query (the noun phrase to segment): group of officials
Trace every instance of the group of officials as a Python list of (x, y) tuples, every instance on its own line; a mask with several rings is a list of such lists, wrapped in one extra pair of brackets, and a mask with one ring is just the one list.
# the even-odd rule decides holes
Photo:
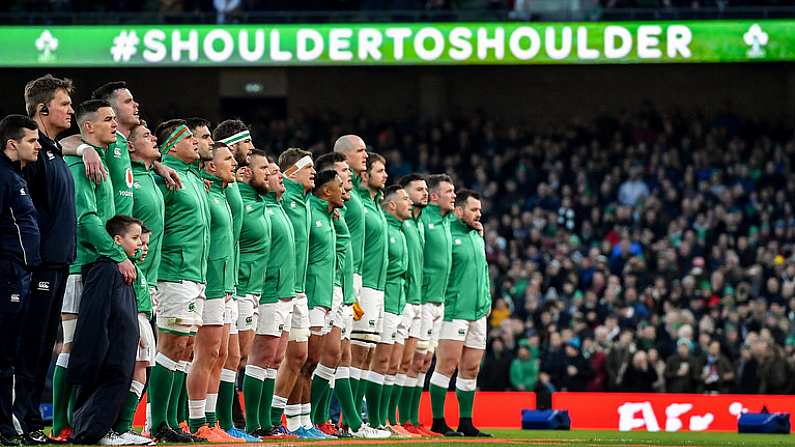
[[(6, 338), (0, 357), (0, 445), (60, 443), (142, 445), (157, 442), (257, 442), (264, 439), (349, 437), (486, 436), (471, 423), (476, 380), (486, 343), (486, 318), (492, 305), (478, 193), (456, 189), (447, 174), (409, 175), (387, 187), (386, 160), (353, 134), (336, 139), (333, 152), (316, 157), (298, 148), (287, 148), (276, 157), (254, 146), (247, 126), (239, 120), (226, 120), (213, 127), (202, 118), (170, 119), (152, 128), (139, 117), (139, 105), (125, 82), (106, 83), (73, 109), (73, 82), (48, 75), (30, 81), (25, 88), (26, 115), (9, 115), (0, 122), (0, 319)], [(64, 340), (53, 375), (53, 427), (48, 437), (38, 408), (60, 322)], [(437, 362), (429, 384), (434, 424), (428, 429), (419, 422), (420, 397), (434, 354)], [(460, 420), (457, 430), (450, 428), (444, 419), (445, 398), (455, 371)], [(146, 391), (148, 398), (145, 432), (133, 431), (133, 415)], [(241, 382), (246, 427), (234, 427), (232, 412)], [(332, 421), (329, 408), (333, 396), (339, 403), (342, 418)], [(79, 134), (58, 140), (75, 118)]]

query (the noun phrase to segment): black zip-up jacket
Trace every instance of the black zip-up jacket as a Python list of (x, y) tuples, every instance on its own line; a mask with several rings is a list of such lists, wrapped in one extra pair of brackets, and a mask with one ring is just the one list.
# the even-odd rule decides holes
[(74, 263), (76, 252), (76, 224), (74, 183), (71, 173), (65, 163), (60, 145), (40, 131), (39, 140), (41, 147), (37, 161), (25, 167), (24, 172), (34, 204), (38, 213), (38, 223), (41, 234), (40, 252), (42, 267), (63, 267)]
[(13, 162), (0, 150), (0, 259), (11, 259), (28, 268), (36, 266), (40, 263), (40, 256), (39, 251), (40, 237), (37, 219), (37, 214), (26, 183), (22, 176), (19, 162)]

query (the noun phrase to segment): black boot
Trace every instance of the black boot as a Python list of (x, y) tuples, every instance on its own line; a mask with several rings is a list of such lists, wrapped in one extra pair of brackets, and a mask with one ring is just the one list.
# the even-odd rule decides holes
[(448, 426), (443, 418), (435, 419), (434, 417), (432, 425), (430, 429), (433, 432), (438, 433), (444, 436), (449, 437), (460, 437), (464, 435), (459, 432), (454, 430)]
[(460, 418), (459, 421), (458, 432), (462, 433), (466, 437), (492, 437), (492, 435), (487, 433), (482, 432), (476, 428), (474, 426), (471, 418)]

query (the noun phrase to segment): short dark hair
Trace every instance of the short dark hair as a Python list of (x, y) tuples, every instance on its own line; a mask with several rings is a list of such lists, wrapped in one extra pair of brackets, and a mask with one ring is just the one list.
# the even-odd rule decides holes
[(97, 112), (101, 108), (108, 107), (112, 107), (110, 103), (106, 100), (102, 99), (93, 99), (82, 102), (78, 105), (76, 109), (76, 120), (80, 125), (84, 119), (86, 115)]
[(271, 162), (271, 158), (263, 149), (252, 148), (249, 154), (249, 160), (252, 157), (258, 156), (263, 157), (270, 163)]
[(427, 182), (429, 191), (437, 190), (441, 183), (448, 182), (446, 183), (454, 184), (452, 179), (449, 175), (442, 173), (444, 174), (438, 174), (428, 175)]
[(457, 192), (456, 191), (455, 207), (463, 206), (469, 198), (472, 198), (479, 201), (481, 200), (481, 196), (476, 192), (472, 190), (468, 189), (463, 189)]
[(397, 193), (399, 191), (400, 191), (404, 189), (402, 185), (396, 184), (394, 184), (389, 186), (384, 189), (383, 194), (382, 204), (383, 204), (391, 200), (391, 197)]
[(131, 226), (137, 224), (143, 229), (144, 225), (142, 221), (133, 217), (125, 215), (116, 215), (108, 220), (105, 226), (106, 230), (112, 237), (118, 235), (124, 235), (129, 231)]
[(142, 119), (140, 119), (138, 123), (131, 125), (129, 133), (128, 140), (132, 138), (136, 130), (141, 127), (147, 127), (148, 129), (148, 125), (146, 121)]
[(37, 113), (36, 106), (40, 104), (47, 104), (53, 100), (58, 90), (63, 90), (70, 95), (74, 93), (74, 86), (72, 80), (67, 78), (59, 78), (53, 77), (50, 73), (28, 82), (25, 87), (24, 92), (25, 107), (28, 115), (32, 117)]
[(215, 141), (211, 146), (211, 152), (214, 158), (214, 155), (215, 157), (217, 151), (222, 148), (228, 148), (229, 150), (229, 146), (225, 143), (219, 141)]
[(195, 129), (199, 127), (206, 126), (209, 130), (211, 124), (209, 120), (199, 117), (193, 117), (185, 119), (186, 124), (189, 129), (193, 131)]
[(96, 89), (92, 93), (92, 99), (100, 99), (108, 101), (111, 101), (117, 90), (124, 89), (128, 88), (126, 81), (113, 81), (102, 85)]
[(368, 157), (366, 161), (366, 170), (368, 174), (375, 162), (379, 162), (386, 167), (386, 162), (385, 158), (381, 155), (375, 152), (368, 152)]
[(306, 156), (312, 156), (311, 152), (298, 148), (288, 148), (279, 155), (278, 160), (278, 165), (283, 172), (285, 170), (297, 162), (297, 161)]
[(402, 177), (398, 180), (397, 184), (404, 188), (414, 181), (427, 181), (426, 176), (418, 173), (412, 173), (406, 175)]
[(141, 225), (142, 230), (142, 234), (152, 233), (152, 230), (142, 222)]
[(0, 150), (4, 150), (6, 145), (9, 140), (13, 140), (18, 142), (23, 138), (25, 129), (32, 130), (38, 130), (37, 122), (26, 116), (17, 114), (13, 114), (5, 117), (0, 121)]
[(213, 140), (218, 141), (243, 131), (249, 130), (245, 123), (238, 119), (230, 119), (223, 121), (216, 126), (212, 133)]
[(168, 137), (175, 129), (181, 125), (186, 125), (186, 121), (182, 119), (172, 119), (160, 123), (155, 130), (155, 135), (157, 139), (159, 145), (164, 143), (168, 138)]
[(331, 152), (322, 155), (315, 160), (314, 163), (316, 171), (319, 172), (326, 170), (335, 170), (335, 164), (339, 162), (346, 162), (346, 157), (342, 153), (336, 152)]
[(315, 196), (319, 196), (319, 195), (328, 183), (337, 179), (337, 175), (336, 171), (330, 170), (325, 170), (318, 173), (315, 177), (315, 185), (312, 192)]

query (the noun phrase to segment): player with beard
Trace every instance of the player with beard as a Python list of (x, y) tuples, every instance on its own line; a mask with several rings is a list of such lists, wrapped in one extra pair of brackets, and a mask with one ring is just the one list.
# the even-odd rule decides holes
[(482, 233), (480, 196), (472, 190), (461, 190), (456, 194), (455, 207), (455, 218), (451, 220), (452, 255), (451, 270), (445, 294), (444, 309), (444, 319), (441, 325), (437, 355), (437, 363), (431, 379), (430, 393), (433, 416), (433, 430), (441, 434), (448, 430), (444, 417), (444, 405), (451, 376), (457, 371), (456, 392), (459, 408), (459, 419), (458, 432), (470, 437), (488, 437), (492, 436), (478, 430), (472, 423), (472, 413), (479, 369), (486, 348), (487, 330), (487, 317), (491, 308), (489, 270)]

